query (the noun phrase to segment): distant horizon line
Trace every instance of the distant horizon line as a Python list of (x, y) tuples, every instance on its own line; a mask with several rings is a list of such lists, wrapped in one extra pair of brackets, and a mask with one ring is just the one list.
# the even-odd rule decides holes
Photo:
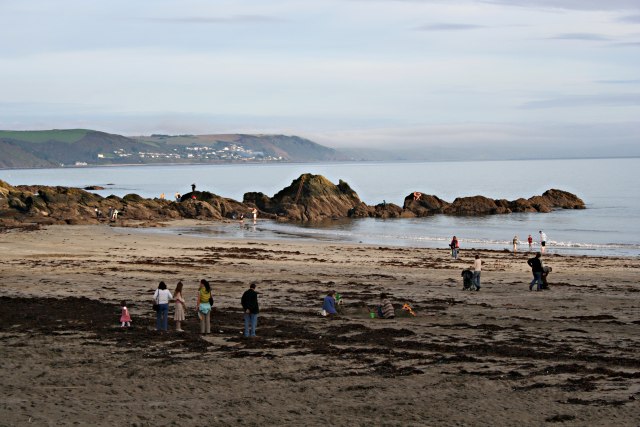
[(594, 157), (561, 157), (502, 159), (449, 160), (342, 160), (318, 162), (292, 162), (288, 161), (274, 162), (220, 162), (166, 163), (150, 163), (142, 164), (138, 163), (116, 164), (92, 165), (68, 165), (56, 167), (30, 167), (0, 168), (0, 170), (19, 170), (74, 169), (112, 168), (119, 167), (143, 167), (166, 166), (222, 166), (231, 165), (235, 166), (242, 165), (252, 166), (259, 165), (267, 165), (271, 166), (280, 165), (299, 165), (360, 163), (378, 164), (389, 163), (462, 163), (495, 162), (530, 161), (584, 160), (636, 159), (640, 159), (640, 156), (596, 156)]

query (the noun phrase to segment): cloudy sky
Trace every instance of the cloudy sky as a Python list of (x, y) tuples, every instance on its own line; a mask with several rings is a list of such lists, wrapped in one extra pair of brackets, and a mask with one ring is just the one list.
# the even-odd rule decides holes
[(393, 147), (537, 145), (579, 152), (586, 147), (607, 145), (617, 154), (640, 153), (640, 0), (170, 0), (0, 0), (0, 129), (90, 128), (129, 135), (157, 133), (213, 133), (236, 132), (297, 134), (334, 147)]

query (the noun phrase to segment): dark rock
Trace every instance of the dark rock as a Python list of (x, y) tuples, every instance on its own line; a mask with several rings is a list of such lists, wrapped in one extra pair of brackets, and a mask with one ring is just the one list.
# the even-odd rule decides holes
[(351, 211), (362, 203), (358, 196), (345, 181), (340, 180), (338, 185), (335, 185), (321, 175), (303, 174), (288, 186), (270, 198), (261, 193), (246, 193), (242, 201), (253, 203), (261, 210), (293, 221), (319, 221), (327, 219), (342, 218), (347, 217)]
[[(304, 174), (272, 197), (259, 192), (251, 192), (244, 194), (243, 203), (205, 191), (187, 193), (177, 202), (161, 199), (146, 199), (136, 194), (128, 194), (122, 198), (112, 195), (105, 198), (78, 188), (38, 186), (12, 186), (0, 179), (0, 225), (20, 223), (41, 224), (89, 224), (107, 221), (108, 209), (118, 209), (120, 219), (132, 225), (137, 221), (149, 226), (165, 220), (184, 218), (208, 220), (219, 220), (224, 218), (251, 217), (251, 209), (258, 208), (260, 217), (299, 221), (317, 221), (350, 217), (403, 218), (428, 216), (436, 214), (473, 215), (503, 214), (513, 212), (549, 212), (554, 209), (585, 209), (585, 203), (575, 195), (561, 190), (551, 189), (539, 196), (511, 201), (503, 199), (495, 200), (481, 196), (458, 198), (451, 204), (433, 195), (421, 195), (417, 199), (413, 193), (405, 198), (403, 208), (389, 202), (370, 207), (362, 202), (354, 190), (342, 180), (336, 185), (320, 175)], [(103, 214), (99, 217), (96, 210)]]
[(458, 215), (480, 215), (499, 214), (510, 213), (509, 209), (499, 205), (492, 199), (482, 196), (474, 196), (468, 197), (456, 198), (452, 204), (445, 209), (445, 214)]
[(569, 209), (585, 209), (586, 207), (584, 201), (575, 195), (571, 193), (561, 190), (554, 189), (550, 189), (543, 193), (542, 198), (546, 199), (550, 205), (554, 208)]
[(93, 185), (95, 186), (90, 186), (84, 187), (84, 190), (94, 191), (99, 190), (105, 190), (105, 188), (101, 186)]
[(449, 206), (449, 203), (433, 195), (428, 195), (417, 192), (416, 193), (412, 193), (405, 197), (403, 207), (403, 209), (408, 210), (418, 217), (423, 217), (443, 213), (445, 209)]

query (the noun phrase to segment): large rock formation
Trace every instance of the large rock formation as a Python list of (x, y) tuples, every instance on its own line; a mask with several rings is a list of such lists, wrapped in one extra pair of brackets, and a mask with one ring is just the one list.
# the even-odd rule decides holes
[(162, 199), (146, 199), (134, 194), (129, 194), (121, 198), (113, 195), (105, 198), (77, 188), (38, 186), (20, 186), (14, 187), (0, 180), (0, 224), (36, 223), (41, 224), (88, 224), (108, 221), (107, 214), (111, 208), (119, 211), (118, 224), (128, 225), (132, 222), (144, 222), (147, 226), (162, 221), (181, 218), (219, 220), (225, 218), (232, 218), (249, 212), (250, 208), (234, 200), (224, 198), (208, 192), (191, 193), (180, 202), (169, 201)]
[(446, 208), (448, 208), (449, 203), (433, 195), (426, 195), (419, 192), (414, 192), (405, 197), (403, 207), (403, 209), (412, 213), (416, 216), (421, 217), (444, 213)]
[(460, 215), (467, 215), (471, 216), (480, 215), (505, 214), (515, 212), (549, 212), (555, 209), (585, 209), (585, 204), (581, 199), (571, 193), (551, 188), (540, 196), (534, 196), (528, 199), (521, 198), (511, 201), (504, 199), (493, 199), (478, 195), (474, 196), (456, 198), (451, 204), (435, 196), (425, 195), (418, 192), (412, 193), (405, 197), (403, 210), (412, 212), (415, 216), (422, 217), (437, 214)]
[(561, 190), (551, 189), (539, 196), (511, 201), (503, 199), (494, 200), (483, 196), (461, 197), (449, 203), (435, 196), (412, 193), (405, 197), (403, 208), (391, 203), (369, 206), (362, 202), (356, 193), (342, 180), (336, 185), (320, 175), (304, 174), (272, 197), (257, 192), (245, 193), (242, 203), (204, 191), (193, 192), (184, 195), (179, 202), (160, 199), (146, 199), (132, 193), (120, 198), (114, 195), (105, 198), (77, 188), (38, 186), (12, 186), (0, 180), (0, 224), (11, 225), (28, 223), (45, 224), (87, 224), (108, 221), (107, 213), (111, 208), (120, 211), (119, 224), (142, 222), (146, 225), (152, 225), (162, 221), (181, 218), (209, 220), (247, 216), (253, 208), (258, 208), (260, 218), (274, 218), (297, 221), (316, 221), (348, 217), (374, 217), (379, 218), (422, 217), (437, 214), (460, 215), (479, 215), (502, 214), (513, 212), (549, 212), (554, 209), (585, 209), (585, 203), (575, 195)]
[(346, 182), (340, 180), (337, 186), (321, 175), (303, 174), (289, 185), (271, 198), (259, 192), (246, 193), (243, 198), (243, 203), (256, 207), (262, 211), (274, 214), (279, 217), (297, 221), (320, 221), (326, 219), (347, 217), (352, 210), (362, 204), (357, 194), (349, 186)]

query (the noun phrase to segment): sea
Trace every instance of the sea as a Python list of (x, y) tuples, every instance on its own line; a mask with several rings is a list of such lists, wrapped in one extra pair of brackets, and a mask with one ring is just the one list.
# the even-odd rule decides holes
[(317, 224), (289, 223), (261, 219), (256, 223), (213, 223), (208, 227), (176, 227), (158, 230), (153, 232), (196, 235), (205, 239), (234, 238), (265, 240), (293, 239), (409, 247), (447, 248), (453, 235), (457, 235), (462, 250), (481, 249), (510, 250), (514, 236), (519, 236), (521, 250), (527, 251), (526, 237), (531, 234), (535, 242), (533, 250), (538, 250), (539, 230), (547, 234), (547, 248), (550, 253), (580, 255), (640, 257), (640, 158), (615, 159), (578, 159), (501, 161), (403, 162), (382, 163), (374, 162), (283, 164), (163, 165), (57, 168), (51, 169), (0, 169), (0, 178), (13, 185), (42, 185), (82, 187), (93, 185), (104, 186), (106, 190), (95, 192), (103, 196), (135, 193), (145, 197), (158, 197), (163, 193), (170, 199), (176, 192), (188, 193), (193, 182), (201, 190), (241, 201), (245, 192), (258, 191), (272, 196), (304, 173), (321, 174), (336, 184), (341, 179), (347, 182), (368, 205), (384, 202), (402, 205), (404, 197), (415, 191), (435, 195), (450, 202), (459, 197), (481, 195), (493, 198), (528, 198), (553, 188), (572, 192), (585, 201), (587, 210), (559, 210), (549, 213), (522, 213), (482, 216), (437, 216), (408, 219), (353, 219), (330, 221)]

